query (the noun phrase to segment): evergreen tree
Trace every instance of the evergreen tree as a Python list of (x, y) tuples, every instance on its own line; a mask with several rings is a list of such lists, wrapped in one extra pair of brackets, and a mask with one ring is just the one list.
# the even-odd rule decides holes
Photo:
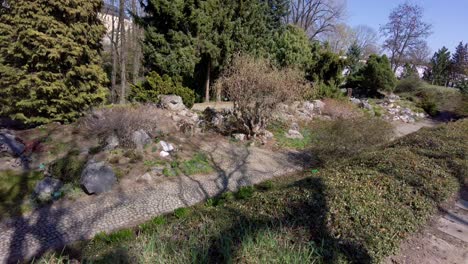
[(17, 0), (8, 2), (8, 12), (0, 16), (0, 115), (7, 116), (32, 124), (48, 123), (54, 121), (70, 121), (80, 116), (82, 111), (105, 100), (106, 91), (103, 85), (107, 80), (106, 75), (100, 66), (101, 62), (100, 56), (101, 42), (105, 29), (97, 16), (102, 4), (100, 0), (81, 1), (77, 0)]
[(444, 47), (438, 50), (434, 55), (431, 60), (432, 76), (432, 84), (444, 86), (447, 86), (449, 81), (451, 64), (450, 59), (451, 58), (450, 53), (446, 47)]
[(362, 54), (362, 50), (357, 43), (358, 42), (354, 42), (348, 49), (346, 56), (347, 56), (347, 65), (349, 68), (349, 74), (353, 74), (358, 71), (361, 66), (363, 65), (360, 61)]
[(248, 0), (244, 1), (216, 0), (193, 0), (189, 1), (177, 0), (150, 0), (144, 6), (145, 16), (138, 19), (145, 31), (145, 39), (143, 43), (143, 49), (146, 67), (162, 75), (166, 74), (182, 81), (186, 86), (194, 88), (204, 86), (205, 100), (209, 99), (211, 79), (218, 74), (230, 61), (235, 52), (244, 52), (263, 56), (267, 51), (266, 47), (272, 40), (274, 23), (279, 23), (284, 9), (281, 4), (285, 0), (267, 1)]
[(347, 85), (352, 88), (356, 88), (356, 93), (367, 96), (378, 96), (380, 91), (393, 92), (396, 85), (396, 78), (391, 68), (390, 62), (386, 56), (379, 57), (378, 55), (371, 55), (368, 60), (366, 65), (357, 72), (350, 77)]
[(456, 50), (452, 57), (451, 64), (452, 62), (453, 78), (453, 82), (454, 80), (456, 86), (458, 87), (467, 85), (465, 79), (468, 78), (468, 44), (463, 44), (463, 42), (460, 42), (458, 46), (457, 45)]
[(417, 70), (415, 66), (408, 63), (405, 63), (404, 67), (403, 72), (400, 78), (402, 79), (411, 78), (419, 78), (419, 75)]

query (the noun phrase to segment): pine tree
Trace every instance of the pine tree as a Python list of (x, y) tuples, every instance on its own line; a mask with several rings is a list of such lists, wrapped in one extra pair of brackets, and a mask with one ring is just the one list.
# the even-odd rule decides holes
[(463, 44), (463, 42), (460, 42), (458, 46), (457, 45), (456, 50), (452, 57), (451, 64), (452, 62), (453, 78), (453, 82), (454, 80), (456, 86), (463, 86), (467, 85), (465, 79), (468, 78), (468, 44)]
[(357, 92), (361, 95), (372, 96), (378, 96), (380, 91), (393, 92), (396, 85), (396, 78), (394, 73), (391, 68), (390, 62), (385, 54), (381, 57), (375, 55), (371, 55), (368, 60), (366, 65), (357, 72), (350, 77), (347, 84), (349, 87), (356, 88)]
[(347, 65), (349, 68), (349, 74), (353, 74), (358, 71), (361, 66), (362, 68), (362, 63), (360, 63), (360, 61), (362, 54), (362, 50), (357, 43), (358, 42), (354, 42), (349, 48), (346, 55), (347, 57)]
[(446, 47), (443, 47), (436, 52), (431, 60), (432, 76), (432, 84), (444, 86), (447, 86), (449, 81), (451, 64), (450, 59), (451, 58), (450, 53)]
[(7, 116), (32, 124), (38, 124), (56, 121), (71, 121), (80, 116), (82, 112), (91, 106), (103, 102), (106, 96), (106, 90), (103, 85), (107, 82), (106, 75), (100, 65), (101, 61), (100, 56), (101, 42), (105, 29), (97, 16), (102, 4), (100, 0), (81, 1), (77, 0), (16, 0), (8, 2), (9, 12), (4, 14), (0, 18), (0, 115)]

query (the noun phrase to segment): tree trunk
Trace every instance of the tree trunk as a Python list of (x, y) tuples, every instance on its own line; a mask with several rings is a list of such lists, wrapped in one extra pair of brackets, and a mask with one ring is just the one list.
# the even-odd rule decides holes
[(205, 102), (209, 102), (210, 100), (210, 79), (211, 63), (211, 59), (208, 59), (207, 69), (206, 73), (205, 86)]
[(119, 9), (119, 13), (120, 35), (121, 33), (120, 39), (121, 41), (120, 46), (120, 59), (121, 81), (121, 85), (120, 104), (124, 104), (125, 102), (126, 86), (126, 45), (125, 47), (126, 40), (125, 36), (126, 32), (125, 25), (125, 0), (120, 0)]
[[(138, 26), (136, 24), (134, 20), (132, 24), (133, 42), (133, 73), (132, 75), (133, 79), (133, 83), (136, 84), (138, 80), (140, 68), (140, 30)], [(138, 13), (137, 4), (137, 0), (132, 0), (132, 11), (134, 15), (139, 15)]]
[[(115, 18), (114, 14), (111, 13), (112, 20), (111, 33), (111, 56), (112, 62), (111, 83), (111, 101), (113, 104), (116, 100), (116, 79), (118, 63), (118, 60), (116, 52), (117, 47), (116, 43), (118, 42), (118, 34), (115, 33)], [(115, 6), (115, 0), (112, 0), (111, 3), (112, 6)]]

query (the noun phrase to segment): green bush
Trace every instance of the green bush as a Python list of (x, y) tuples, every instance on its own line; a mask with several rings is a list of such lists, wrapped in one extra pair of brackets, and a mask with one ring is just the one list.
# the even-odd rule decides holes
[(419, 90), (424, 86), (424, 82), (417, 77), (418, 76), (411, 76), (409, 77), (398, 81), (395, 91), (397, 93), (404, 93), (413, 92)]
[(378, 96), (380, 92), (393, 92), (396, 85), (397, 80), (391, 68), (388, 58), (384, 55), (380, 57), (376, 55), (371, 55), (368, 60), (366, 65), (355, 73), (348, 77), (347, 86), (354, 89), (353, 93), (356, 92), (356, 94), (372, 97)]
[(86, 163), (86, 159), (80, 156), (78, 151), (71, 151), (63, 157), (52, 162), (49, 167), (49, 170), (52, 176), (53, 177), (59, 179), (65, 183), (70, 183), (77, 184), (81, 176), (81, 173)]
[(309, 131), (312, 131), (311, 138), (308, 149), (324, 162), (332, 161), (340, 157), (349, 157), (357, 154), (370, 147), (387, 142), (392, 136), (392, 128), (390, 124), (378, 118), (364, 117), (359, 117), (352, 119), (341, 119), (329, 121), (316, 121), (308, 125)]
[(439, 110), (437, 103), (436, 98), (433, 93), (422, 92), (424, 93), (420, 93), (421, 99), (420, 97), (420, 102), (416, 105), (421, 108), (427, 113), (432, 116), (436, 116), (438, 114)]
[(132, 86), (129, 94), (128, 99), (132, 101), (143, 102), (151, 102), (158, 103), (160, 99), (159, 96), (173, 94), (181, 97), (185, 105), (190, 108), (192, 107), (195, 101), (195, 92), (188, 88), (183, 86), (179, 83), (167, 75), (160, 76), (157, 72), (151, 72), (142, 83), (137, 84)]

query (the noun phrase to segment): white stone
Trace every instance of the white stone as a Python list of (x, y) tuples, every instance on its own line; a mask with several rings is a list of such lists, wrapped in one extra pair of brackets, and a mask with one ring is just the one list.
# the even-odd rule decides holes
[(237, 140), (240, 141), (244, 141), (246, 139), (246, 135), (242, 133), (236, 133), (231, 135)]
[(164, 152), (170, 152), (174, 150), (174, 148), (172, 144), (165, 141), (161, 140), (159, 143), (163, 149)]
[(165, 151), (161, 151), (159, 155), (162, 157), (167, 157), (171, 154), (170, 153)]
[(302, 139), (304, 138), (302, 134), (299, 131), (291, 129), (285, 134), (286, 138), (295, 139)]

